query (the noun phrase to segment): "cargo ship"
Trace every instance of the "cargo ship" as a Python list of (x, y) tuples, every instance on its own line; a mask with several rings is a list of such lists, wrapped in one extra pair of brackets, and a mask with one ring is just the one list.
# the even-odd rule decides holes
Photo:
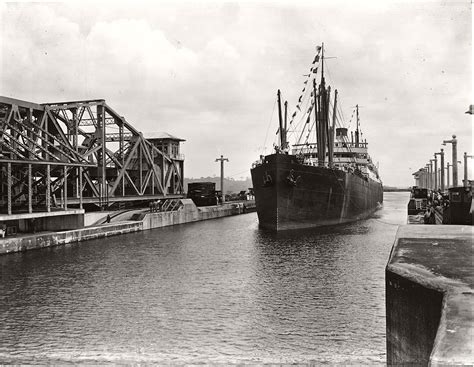
[[(274, 153), (262, 156), (252, 166), (251, 173), (259, 222), (259, 226), (275, 231), (333, 225), (364, 219), (372, 214), (383, 203), (383, 186), (376, 166), (369, 155), (367, 141), (362, 139), (359, 117), (359, 106), (355, 107), (353, 114), (356, 126), (349, 139), (348, 130), (341, 120), (342, 113), (338, 107), (338, 94), (336, 89), (332, 98), (330, 86), (326, 86), (324, 71), (324, 44), (317, 47), (317, 51), (306, 79), (294, 112), (288, 122), (286, 101), (282, 112), (281, 93), (279, 89), (277, 95), (279, 127), (277, 133), (280, 143), (274, 145)], [(294, 142), (290, 143), (290, 138), (294, 138)]]

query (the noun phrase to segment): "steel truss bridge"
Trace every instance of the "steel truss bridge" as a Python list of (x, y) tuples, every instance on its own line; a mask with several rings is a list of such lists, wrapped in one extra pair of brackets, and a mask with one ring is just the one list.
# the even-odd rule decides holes
[(183, 156), (179, 154), (179, 139), (147, 139), (103, 100), (92, 100), (38, 104), (0, 96), (0, 213), (6, 214), (58, 210), (73, 207), (83, 208), (85, 204), (105, 208), (117, 203), (165, 198), (183, 197)]

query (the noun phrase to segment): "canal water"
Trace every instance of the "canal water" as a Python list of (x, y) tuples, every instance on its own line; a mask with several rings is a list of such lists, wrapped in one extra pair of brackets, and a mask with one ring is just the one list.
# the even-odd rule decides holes
[(65, 246), (1, 256), (0, 309), (0, 363), (174, 363), (185, 364), (208, 363), (385, 363), (385, 329), (384, 270), (398, 226), (406, 223), (407, 193), (385, 193), (384, 207), (367, 220), (337, 227), (275, 234), (259, 229), (256, 213), (170, 227)]

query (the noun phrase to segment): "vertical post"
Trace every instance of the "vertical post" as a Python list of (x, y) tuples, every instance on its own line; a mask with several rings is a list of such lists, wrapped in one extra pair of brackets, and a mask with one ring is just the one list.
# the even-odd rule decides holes
[(434, 174), (433, 165), (433, 161), (434, 160), (430, 159), (430, 164), (429, 162), (430, 168), (430, 187), (429, 187), (432, 191), (434, 187), (434, 181), (433, 172)]
[(444, 169), (445, 171), (444, 162), (444, 151), (442, 148), (440, 151), (441, 160), (440, 165), (441, 163), (441, 178), (440, 176), (441, 191), (443, 191), (444, 193), (445, 187), (445, 180)]
[(106, 142), (106, 137), (105, 114), (105, 109), (103, 105), (97, 105), (97, 127), (100, 137), (101, 144), (101, 148), (98, 155), (98, 162), (100, 182), (99, 187), (100, 199), (101, 207), (103, 204), (103, 202), (106, 196)]
[(154, 150), (152, 149), (150, 149), (151, 159), (152, 168), (151, 166), (152, 173), (151, 182), (151, 191), (152, 195), (154, 195), (155, 181), (156, 176), (155, 175), (155, 171), (153, 165), (154, 167)]
[(139, 193), (137, 194), (142, 195), (143, 193), (143, 175), (142, 177), (143, 172), (142, 159), (143, 159), (142, 154), (142, 142), (141, 141), (138, 148), (139, 152), (139, 155), (138, 153), (139, 159)]
[(474, 158), (474, 156), (472, 155), (467, 155), (466, 151), (465, 153), (464, 151), (464, 177), (463, 181), (464, 183), (464, 187), (468, 187), (469, 186), (468, 171), (468, 158)]
[(32, 213), (32, 165), (30, 164), (28, 164), (28, 176), (27, 180), (28, 198), (28, 213)]
[[(73, 131), (73, 145), (76, 152), (78, 152), (78, 126), (79, 124), (77, 112), (78, 108), (73, 108), (72, 111)], [(79, 171), (77, 167), (74, 171), (75, 173), (75, 184), (76, 192), (72, 194), (77, 198), (79, 197), (79, 188), (78, 175)]]
[(180, 172), (181, 174), (181, 179), (180, 183), (182, 187), (182, 191), (180, 192), (184, 193), (184, 162), (185, 161), (181, 160), (179, 165), (181, 170)]
[(316, 81), (317, 80), (313, 79), (313, 90), (314, 102), (315, 122), (316, 144), (317, 148), (318, 166), (322, 166), (323, 165), (321, 157), (321, 149), (322, 151), (320, 124), (320, 113), (321, 107), (320, 109), (321, 104), (319, 100), (320, 96), (318, 96), (316, 86)]
[(430, 183), (430, 174), (428, 165), (425, 169), (425, 174), (426, 186), (424, 186), (428, 189), (429, 189)]
[(75, 170), (75, 186), (76, 190), (75, 195), (76, 198), (79, 198), (80, 194), (80, 190), (81, 190), (79, 183), (79, 167), (76, 167)]
[(356, 126), (355, 139), (356, 147), (360, 146), (359, 145), (359, 118), (358, 103), (356, 106)]
[(454, 187), (458, 186), (458, 178), (457, 151), (457, 142), (456, 135), (453, 135), (452, 138), (452, 150), (453, 170), (453, 185)]
[(64, 180), (63, 185), (64, 191), (64, 210), (67, 210), (67, 194), (68, 196), (67, 189), (67, 168), (68, 167), (64, 166), (63, 170)]
[[(124, 155), (124, 145), (123, 126), (123, 122), (121, 122), (121, 124), (119, 126), (119, 149), (120, 153), (122, 170), (125, 170), (124, 164), (125, 160)], [(122, 196), (125, 196), (125, 176), (124, 174), (121, 180), (122, 180)]]
[(337, 100), (338, 92), (335, 88), (334, 97), (333, 113), (332, 117), (333, 117), (331, 130), (330, 131), (330, 145), (329, 160), (329, 164), (331, 168), (334, 162), (334, 147), (335, 131), (337, 112)]
[[(31, 108), (29, 108), (27, 114), (27, 119), (28, 125), (29, 125), (27, 134), (29, 138), (33, 140), (34, 141), (36, 141), (33, 134), (33, 109)], [(27, 145), (31, 146), (31, 150), (35, 150), (35, 143), (29, 141)], [(28, 154), (30, 159), (34, 158), (33, 157), (33, 154), (30, 150), (29, 154)]]
[(49, 121), (48, 115), (46, 111), (44, 111), (42, 117), (42, 118), (44, 122), (42, 127), (44, 131), (42, 133), (42, 145), (44, 149), (44, 159), (49, 161), (50, 157), (49, 150), (47, 149), (50, 138), (47, 134), (49, 128), (48, 127), (48, 119)]
[(11, 164), (9, 161), (7, 164), (7, 211), (10, 216), (12, 213), (12, 169)]
[(50, 166), (48, 163), (46, 166), (46, 208), (47, 212), (50, 212), (51, 210), (51, 179)]
[(82, 179), (82, 172), (83, 168), (81, 167), (79, 167), (79, 183), (80, 189), (79, 204), (79, 208), (82, 209), (83, 209), (83, 202)]
[(221, 165), (221, 198), (223, 204), (225, 202), (224, 187), (224, 161), (229, 161), (228, 159), (223, 157), (223, 155), (220, 155), (222, 156), (214, 161), (220, 161)]
[(450, 140), (445, 140), (443, 141), (443, 145), (447, 145), (445, 144), (450, 143), (452, 144), (452, 156), (453, 178), (453, 182), (452, 184), (455, 188), (458, 184), (458, 178), (457, 157), (457, 142), (456, 135), (452, 135), (452, 139)]
[(451, 166), (449, 162), (447, 164), (447, 188), (451, 187), (450, 186), (450, 166)]
[(437, 157), (435, 152), (434, 157), (434, 190), (437, 190), (438, 188), (438, 172)]
[(166, 165), (165, 157), (164, 144), (162, 144), (162, 163), (161, 176), (161, 180), (163, 187), (163, 191), (164, 189), (163, 195), (165, 195), (168, 193), (168, 189), (166, 185), (165, 178), (165, 163)]
[(72, 110), (73, 128), (73, 145), (76, 152), (78, 151), (78, 126), (79, 124), (77, 112), (77, 108), (73, 108)]
[(280, 148), (283, 149), (284, 141), (285, 138), (284, 133), (283, 122), (282, 118), (281, 99), (281, 93), (279, 89), (278, 88), (277, 95), (277, 100), (279, 117), (279, 121), (280, 141)]

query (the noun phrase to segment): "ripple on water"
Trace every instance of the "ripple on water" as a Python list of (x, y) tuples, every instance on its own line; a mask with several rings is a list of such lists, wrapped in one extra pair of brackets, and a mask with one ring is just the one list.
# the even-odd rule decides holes
[(127, 235), (1, 257), (0, 310), (0, 363), (188, 363), (372, 363), (385, 361), (384, 269), (398, 225), (404, 223), (407, 195), (386, 194), (385, 206), (370, 219), (337, 227), (276, 233), (259, 230), (255, 213)]

